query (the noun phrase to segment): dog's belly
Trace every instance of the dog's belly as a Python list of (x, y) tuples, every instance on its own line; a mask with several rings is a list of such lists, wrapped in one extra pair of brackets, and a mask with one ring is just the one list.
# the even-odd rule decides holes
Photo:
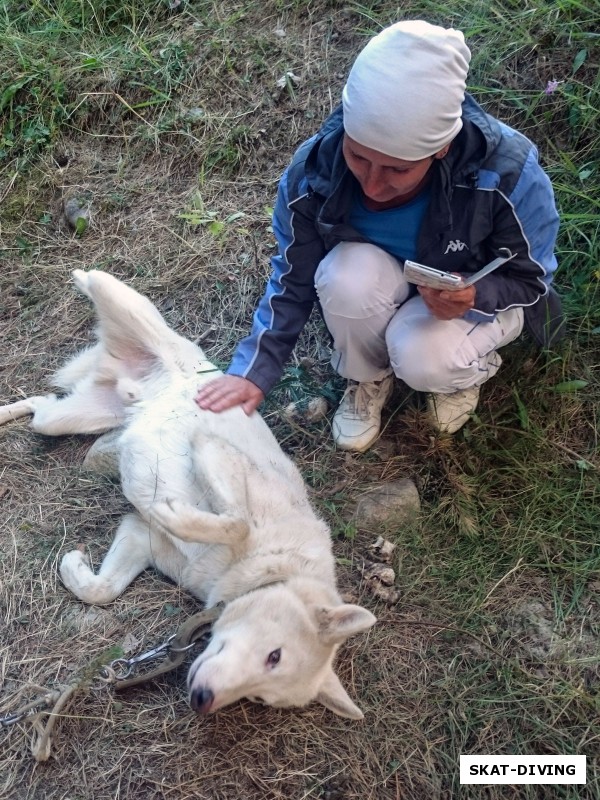
[(159, 501), (178, 499), (193, 503), (202, 509), (203, 492), (196, 482), (189, 432), (195, 424), (193, 407), (183, 412), (167, 405), (153, 403), (132, 421), (122, 436), (120, 444), (121, 453), (120, 468), (123, 491), (128, 499), (144, 517), (154, 502)]
[(170, 391), (166, 395), (144, 404), (126, 429), (120, 441), (120, 468), (123, 493), (149, 524), (149, 533), (152, 538), (152, 557), (154, 567), (204, 602), (216, 579), (226, 567), (230, 556), (225, 548), (207, 544), (185, 542), (150, 522), (152, 506), (158, 501), (179, 500), (192, 504), (199, 509), (210, 510), (207, 487), (202, 486), (195, 471), (190, 436), (197, 422), (197, 414), (193, 402), (176, 404)]

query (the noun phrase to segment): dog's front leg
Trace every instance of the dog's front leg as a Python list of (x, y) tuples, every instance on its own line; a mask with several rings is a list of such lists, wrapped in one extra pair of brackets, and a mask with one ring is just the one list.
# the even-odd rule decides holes
[(242, 519), (229, 514), (216, 514), (200, 510), (189, 503), (173, 500), (153, 504), (150, 512), (152, 519), (173, 535), (186, 542), (227, 545), (233, 547), (243, 546), (249, 532), (248, 523)]
[(73, 550), (63, 556), (60, 566), (60, 574), (65, 587), (82, 601), (92, 604), (105, 605), (119, 596), (140, 573), (152, 565), (151, 541), (147, 524), (136, 514), (128, 514), (121, 522), (111, 546), (104, 559), (97, 575), (91, 570), (87, 556), (80, 550)]

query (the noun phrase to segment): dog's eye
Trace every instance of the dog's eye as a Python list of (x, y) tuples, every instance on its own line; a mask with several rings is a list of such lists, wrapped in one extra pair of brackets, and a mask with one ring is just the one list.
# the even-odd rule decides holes
[(270, 652), (267, 658), (267, 665), (272, 667), (278, 664), (280, 660), (281, 656), (281, 648), (276, 649)]

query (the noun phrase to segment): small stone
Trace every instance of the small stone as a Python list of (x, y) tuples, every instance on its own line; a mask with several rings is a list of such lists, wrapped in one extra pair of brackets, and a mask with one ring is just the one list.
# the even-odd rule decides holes
[(89, 449), (83, 461), (82, 468), (87, 471), (112, 478), (119, 478), (120, 473), (119, 470), (120, 450), (118, 445), (118, 441), (122, 432), (122, 428), (109, 432), (101, 436)]
[(323, 396), (311, 398), (307, 401), (303, 401), (291, 402), (283, 409), (282, 414), (283, 418), (288, 421), (303, 421), (307, 423), (313, 423), (326, 416), (328, 412), (329, 408), (327, 401)]
[(367, 490), (358, 501), (355, 513), (355, 518), (358, 523), (366, 525), (373, 524), (379, 524), (392, 520), (396, 523), (412, 521), (420, 511), (420, 498), (415, 484), (409, 479), (402, 479), (397, 481), (380, 484)]
[(201, 120), (205, 118), (206, 114), (203, 108), (199, 107), (193, 107), (195, 108), (188, 109), (181, 115), (184, 121), (193, 123)]
[(91, 202), (86, 199), (75, 196), (65, 200), (63, 207), (65, 217), (72, 228), (76, 230), (84, 229), (88, 226), (91, 214), (90, 208)]
[(291, 71), (287, 71), (283, 76), (276, 81), (276, 85), (279, 89), (283, 89), (289, 85), (293, 86), (297, 86), (301, 83), (302, 79)]
[(292, 421), (297, 418), (298, 414), (298, 404), (295, 402), (291, 402), (283, 409), (282, 414), (283, 418), (287, 421)]
[(306, 412), (304, 416), (307, 421), (312, 423), (321, 419), (327, 415), (329, 408), (327, 401), (324, 397), (320, 396), (309, 399), (307, 406)]

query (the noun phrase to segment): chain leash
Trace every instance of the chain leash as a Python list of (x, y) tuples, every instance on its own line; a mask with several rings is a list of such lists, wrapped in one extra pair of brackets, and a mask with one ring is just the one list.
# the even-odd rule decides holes
[[(111, 685), (118, 691), (153, 679), (176, 668), (184, 661), (186, 653), (198, 645), (206, 646), (211, 634), (211, 627), (221, 613), (223, 605), (220, 605), (195, 614), (183, 623), (175, 634), (171, 635), (165, 642), (138, 655), (127, 658), (120, 657), (101, 667), (96, 677), (105, 685)], [(39, 734), (32, 744), (32, 753), (36, 761), (46, 761), (50, 755), (52, 730), (68, 703), (79, 689), (93, 685), (89, 675), (85, 674), (63, 687), (52, 690), (23, 705), (16, 711), (0, 717), (0, 728), (7, 731), (21, 722), (31, 722)], [(162, 657), (164, 662), (150, 670), (139, 672), (140, 668)], [(48, 716), (45, 726), (41, 723), (44, 715)]]

